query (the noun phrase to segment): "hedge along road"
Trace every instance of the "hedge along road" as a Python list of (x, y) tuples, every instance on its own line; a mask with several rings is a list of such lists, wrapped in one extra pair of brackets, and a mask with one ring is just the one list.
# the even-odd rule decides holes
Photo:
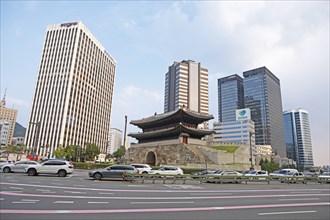
[(48, 219), (239, 219), (257, 219), (274, 218), (274, 214), (284, 219), (298, 218), (303, 219), (327, 219), (329, 215), (329, 185), (322, 184), (269, 184), (248, 184), (205, 184), (201, 185), (173, 184), (133, 184), (129, 182), (117, 181), (95, 181), (80, 175), (63, 178), (52, 176), (41, 176), (31, 177), (19, 174), (0, 174), (1, 180), (0, 184), (1, 190), (0, 194), (1, 216), (5, 219), (45, 219), (45, 213)]

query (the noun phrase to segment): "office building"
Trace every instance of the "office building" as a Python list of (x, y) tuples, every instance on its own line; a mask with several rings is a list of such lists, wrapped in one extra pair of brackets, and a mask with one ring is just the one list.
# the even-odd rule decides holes
[(100, 147), (100, 152), (105, 152), (108, 143), (110, 130), (110, 119), (116, 63), (114, 59), (106, 50), (102, 45), (84, 25), (82, 22), (72, 22), (70, 23), (54, 24), (47, 27), (36, 84), (31, 111), (30, 120), (27, 128), (26, 137), (26, 145), (31, 152), (42, 156), (53, 155), (58, 146), (78, 145), (84, 148), (87, 143), (95, 144)]
[(244, 96), (243, 81), (242, 77), (241, 77), (236, 74), (218, 79), (218, 116), (219, 122), (222, 122), (235, 121), (236, 116), (235, 114), (235, 110), (244, 108)]
[(111, 128), (110, 133), (110, 139), (109, 148), (107, 153), (109, 154), (113, 154), (115, 152), (122, 146), (122, 142), (123, 132), (120, 130), (115, 128)]
[(2, 146), (6, 146), (11, 145), (14, 132), (17, 115), (17, 110), (12, 108), (8, 108), (4, 105), (6, 105), (5, 98), (6, 95), (5, 94), (2, 101), (0, 101), (0, 128), (1, 140), (1, 144)]
[(280, 85), (280, 80), (270, 71), (265, 67), (259, 68), (243, 72), (244, 80), (244, 93), (245, 101), (244, 99), (245, 108), (250, 108), (251, 112), (251, 118), (255, 124), (255, 135), (256, 145), (271, 145), (274, 153), (282, 158), (286, 158), (286, 152), (284, 138), (283, 115)]
[(208, 71), (206, 68), (202, 67), (200, 63), (195, 62), (191, 60), (184, 60), (181, 62), (174, 62), (169, 68), (165, 78), (165, 86), (164, 109), (164, 113), (168, 112), (173, 111), (181, 107), (185, 107), (190, 110), (203, 114), (208, 115), (209, 108), (208, 85)]
[(284, 120), (285, 138), (287, 157), (296, 161), (299, 168), (303, 168), (310, 167), (314, 166), (313, 160), (313, 156), (310, 130), (308, 112), (302, 109), (295, 110), (290, 110), (283, 113)]

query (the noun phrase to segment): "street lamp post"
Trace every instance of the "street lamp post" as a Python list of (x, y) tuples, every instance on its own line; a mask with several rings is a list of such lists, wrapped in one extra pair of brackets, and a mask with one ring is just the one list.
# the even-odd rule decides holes
[(249, 132), (249, 136), (250, 146), (250, 161), (251, 165), (250, 170), (254, 170), (253, 162), (252, 147), (251, 139), (252, 135), (256, 134), (252, 132)]
[(40, 121), (38, 122), (28, 122), (31, 124), (36, 126), (36, 130), (34, 136), (34, 145), (32, 149), (33, 152), (34, 150), (36, 155), (37, 153), (38, 140), (39, 138), (40, 126), (41, 122)]

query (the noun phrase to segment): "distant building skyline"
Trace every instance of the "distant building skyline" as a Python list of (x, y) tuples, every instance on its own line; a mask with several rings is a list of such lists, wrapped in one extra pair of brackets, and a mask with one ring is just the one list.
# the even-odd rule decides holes
[(12, 108), (8, 108), (4, 105), (6, 105), (6, 103), (5, 99), (6, 93), (3, 98), (0, 102), (0, 140), (0, 144), (6, 146), (11, 145), (15, 127), (18, 111), (18, 110)]
[(174, 62), (170, 67), (169, 65), (168, 71), (165, 76), (165, 82), (164, 105), (164, 113), (168, 112), (173, 111), (183, 106), (193, 111), (203, 114), (208, 114), (209, 112), (208, 70), (209, 69), (203, 68), (201, 64), (191, 60), (184, 60), (180, 62)]
[(299, 168), (304, 168), (314, 166), (313, 154), (312, 147), (311, 137), (308, 112), (303, 109), (296, 109), (294, 110), (290, 110), (283, 112), (284, 119), (285, 137), (286, 149), (287, 153), (287, 157), (296, 161)]
[(83, 147), (88, 143), (93, 143), (100, 147), (100, 151), (104, 152), (108, 143), (110, 128), (110, 120), (116, 62), (113, 58), (87, 28), (81, 21), (74, 22), (48, 25), (46, 30), (45, 39), (36, 84), (29, 123), (26, 134), (26, 145), (32, 152), (42, 156), (53, 155), (58, 146), (78, 145)]
[(250, 108), (251, 112), (251, 118), (255, 124), (255, 135), (256, 145), (271, 145), (274, 153), (282, 158), (286, 158), (286, 152), (284, 138), (283, 114), (280, 80), (269, 70), (265, 67), (261, 67), (243, 72), (244, 80), (244, 100), (245, 108)]

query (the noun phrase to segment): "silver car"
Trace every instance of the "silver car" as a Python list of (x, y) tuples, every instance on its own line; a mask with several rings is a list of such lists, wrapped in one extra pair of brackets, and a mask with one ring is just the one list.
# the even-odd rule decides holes
[(128, 165), (114, 165), (101, 169), (97, 169), (89, 171), (89, 177), (90, 177), (96, 180), (100, 180), (104, 178), (113, 179), (118, 179), (125, 180), (125, 173), (133, 174), (137, 174), (138, 172), (138, 171), (135, 167)]
[(30, 165), (35, 165), (39, 164), (35, 161), (19, 161), (15, 163), (11, 163), (3, 165), (2, 170), (5, 173), (17, 172), (21, 172), (24, 173), (26, 168)]

